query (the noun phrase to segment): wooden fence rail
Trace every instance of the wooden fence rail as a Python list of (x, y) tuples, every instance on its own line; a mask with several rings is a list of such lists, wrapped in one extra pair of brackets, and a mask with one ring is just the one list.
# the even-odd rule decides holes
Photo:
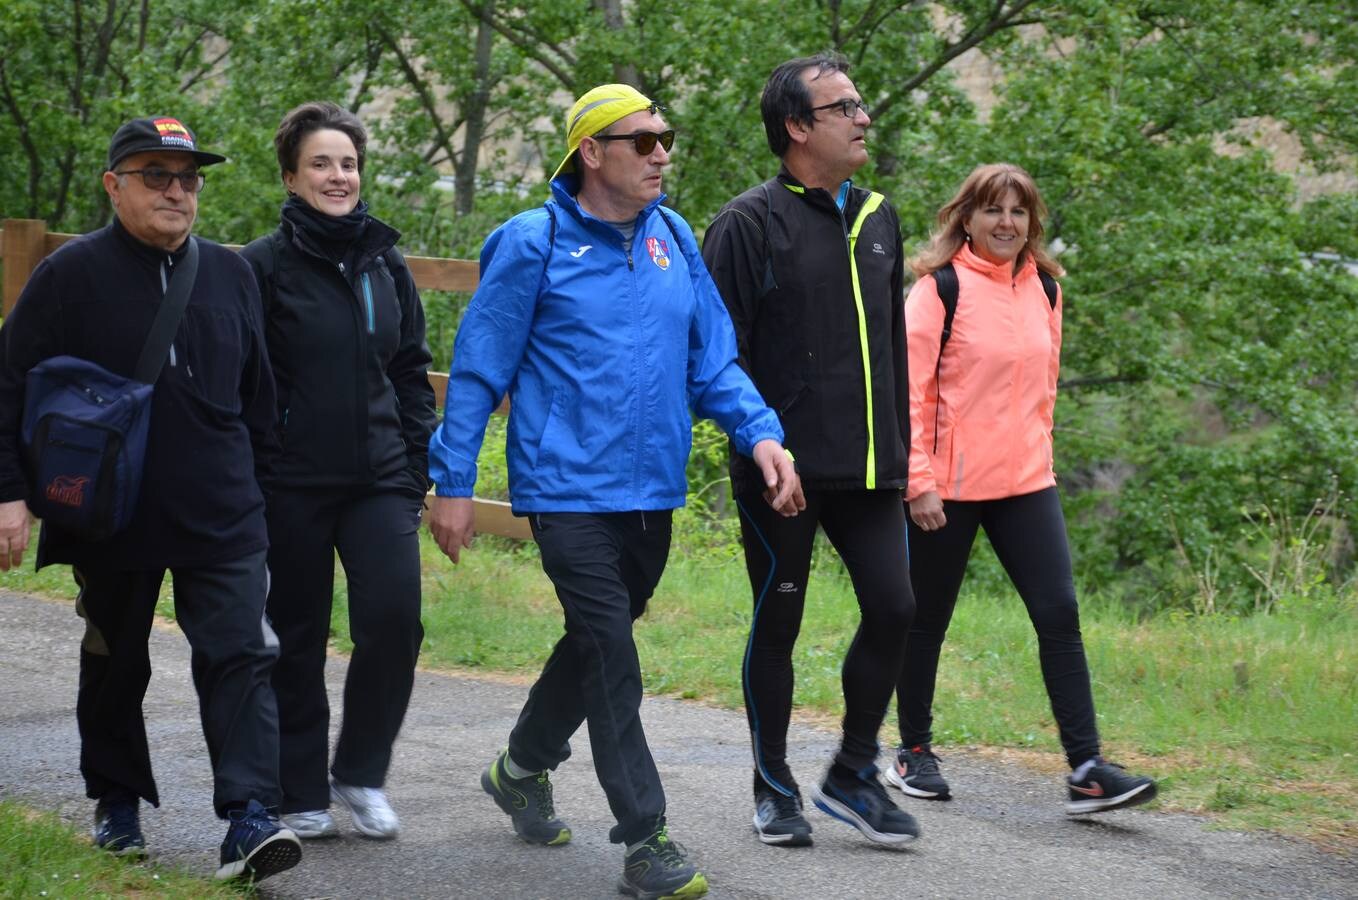
[[(3, 265), (3, 315), (8, 316), (33, 270), (44, 257), (77, 235), (47, 232), (44, 220), (20, 219), (5, 219), (0, 234), (0, 261)], [(419, 289), (428, 290), (471, 292), (475, 290), (480, 275), (476, 261), (427, 257), (406, 256), (407, 263)], [(477, 532), (519, 539), (531, 539), (531, 533), (525, 519), (513, 517), (508, 503), (477, 498), (476, 502)], [(429, 372), (429, 380), (435, 391), (438, 406), (443, 407), (447, 384), (447, 373)], [(503, 414), (508, 410), (507, 400), (496, 412)], [(240, 245), (226, 245), (238, 250)]]

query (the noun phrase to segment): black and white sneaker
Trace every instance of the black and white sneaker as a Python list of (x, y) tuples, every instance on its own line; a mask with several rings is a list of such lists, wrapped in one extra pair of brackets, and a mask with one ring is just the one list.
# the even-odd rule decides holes
[(1066, 804), (1066, 813), (1073, 815), (1101, 812), (1142, 804), (1154, 798), (1158, 791), (1154, 781), (1148, 777), (1128, 775), (1121, 766), (1099, 757), (1083, 778), (1077, 781), (1073, 776), (1067, 779), (1068, 797)]
[(946, 780), (942, 777), (939, 766), (939, 759), (932, 751), (928, 744), (908, 748), (903, 746), (898, 749), (895, 762), (886, 770), (886, 777), (888, 782), (910, 796), (930, 800), (950, 800), (950, 789)]
[(898, 808), (890, 799), (879, 781), (876, 767), (870, 765), (860, 772), (846, 777), (836, 773), (837, 766), (832, 766), (822, 783), (812, 791), (815, 806), (824, 812), (858, 829), (870, 840), (880, 844), (898, 846), (915, 840), (921, 832), (914, 817)]
[(753, 818), (753, 829), (761, 841), (768, 844), (790, 847), (810, 846), (812, 827), (803, 814), (803, 805), (800, 793), (785, 794), (773, 789), (756, 773), (755, 778), (755, 814)]

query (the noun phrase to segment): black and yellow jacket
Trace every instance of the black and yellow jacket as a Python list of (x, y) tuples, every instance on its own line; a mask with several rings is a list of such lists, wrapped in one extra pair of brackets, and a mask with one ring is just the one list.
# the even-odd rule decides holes
[[(849, 185), (842, 211), (829, 191), (804, 187), (784, 169), (776, 178), (741, 194), (724, 207), (706, 233), (702, 254), (730, 312), (738, 341), (740, 361), (769, 405), (778, 412), (805, 488), (822, 490), (901, 489), (906, 486), (909, 456), (908, 384), (903, 309), (904, 264), (898, 215), (882, 195)], [(763, 489), (762, 481), (750, 462), (732, 454), (732, 488), (737, 494)]]

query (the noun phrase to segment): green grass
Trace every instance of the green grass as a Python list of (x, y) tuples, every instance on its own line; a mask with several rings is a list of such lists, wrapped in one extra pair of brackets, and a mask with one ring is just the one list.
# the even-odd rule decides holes
[(249, 888), (233, 888), (151, 863), (117, 859), (95, 849), (89, 840), (50, 814), (36, 812), (8, 801), (0, 801), (0, 877), (0, 897), (26, 898), (127, 897), (239, 898), (250, 893)]
[[(1196, 618), (1172, 614), (1141, 620), (1116, 603), (1084, 598), (1082, 622), (1106, 755), (1162, 780), (1161, 807), (1207, 814), (1224, 827), (1274, 830), (1334, 845), (1358, 846), (1358, 603), (1351, 596), (1287, 605), (1269, 616)], [(991, 748), (1054, 774), (1063, 762), (1038, 668), (1035, 637), (1017, 595), (997, 590), (987, 596), (964, 592), (944, 649), (935, 706), (936, 743), (945, 755), (949, 747)], [(561, 612), (532, 547), (483, 536), (454, 568), (424, 536), (425, 627), (422, 664), (534, 677), (561, 633)], [(636, 634), (649, 691), (741, 708), (740, 666), (750, 615), (749, 589), (740, 558), (711, 551), (689, 559), (678, 548)], [(817, 552), (822, 564), (813, 574), (801, 636), (795, 652), (797, 707), (805, 716), (832, 722), (841, 711), (839, 668), (858, 618), (851, 587), (828, 553)], [(70, 596), (69, 579), (9, 574), (3, 583), (12, 589)], [(339, 649), (347, 649), (344, 584), (338, 577), (333, 627)], [(882, 740), (893, 742), (894, 706)]]

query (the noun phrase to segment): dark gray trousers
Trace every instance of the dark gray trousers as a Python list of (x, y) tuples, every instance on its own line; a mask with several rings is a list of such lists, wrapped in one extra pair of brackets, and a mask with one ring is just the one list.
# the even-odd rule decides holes
[(531, 770), (554, 769), (570, 755), (569, 738), (587, 721), (596, 774), (618, 824), (609, 833), (612, 842), (631, 844), (645, 839), (665, 823), (665, 796), (641, 723), (642, 678), (631, 623), (643, 613), (664, 569), (671, 539), (671, 511), (654, 512), (533, 514), (529, 518), (541, 553), (543, 568), (554, 585), (565, 616), (565, 630), (531, 691), (509, 740), (509, 755), (518, 765)]
[[(278, 716), (269, 676), (278, 652), (277, 640), (264, 618), (267, 577), (264, 550), (238, 559), (204, 566), (172, 568), (176, 620), (191, 644), (191, 672), (199, 700), (201, 720), (214, 775), (214, 806), (218, 815), (253, 798), (270, 807), (278, 804)], [(152, 670), (147, 643), (164, 570), (116, 572), (73, 569), (78, 586), (77, 611), (87, 622), (82, 644), (77, 716), (81, 740), (80, 766), (92, 799), (138, 796), (157, 806), (159, 797), (151, 765), (142, 704)]]

